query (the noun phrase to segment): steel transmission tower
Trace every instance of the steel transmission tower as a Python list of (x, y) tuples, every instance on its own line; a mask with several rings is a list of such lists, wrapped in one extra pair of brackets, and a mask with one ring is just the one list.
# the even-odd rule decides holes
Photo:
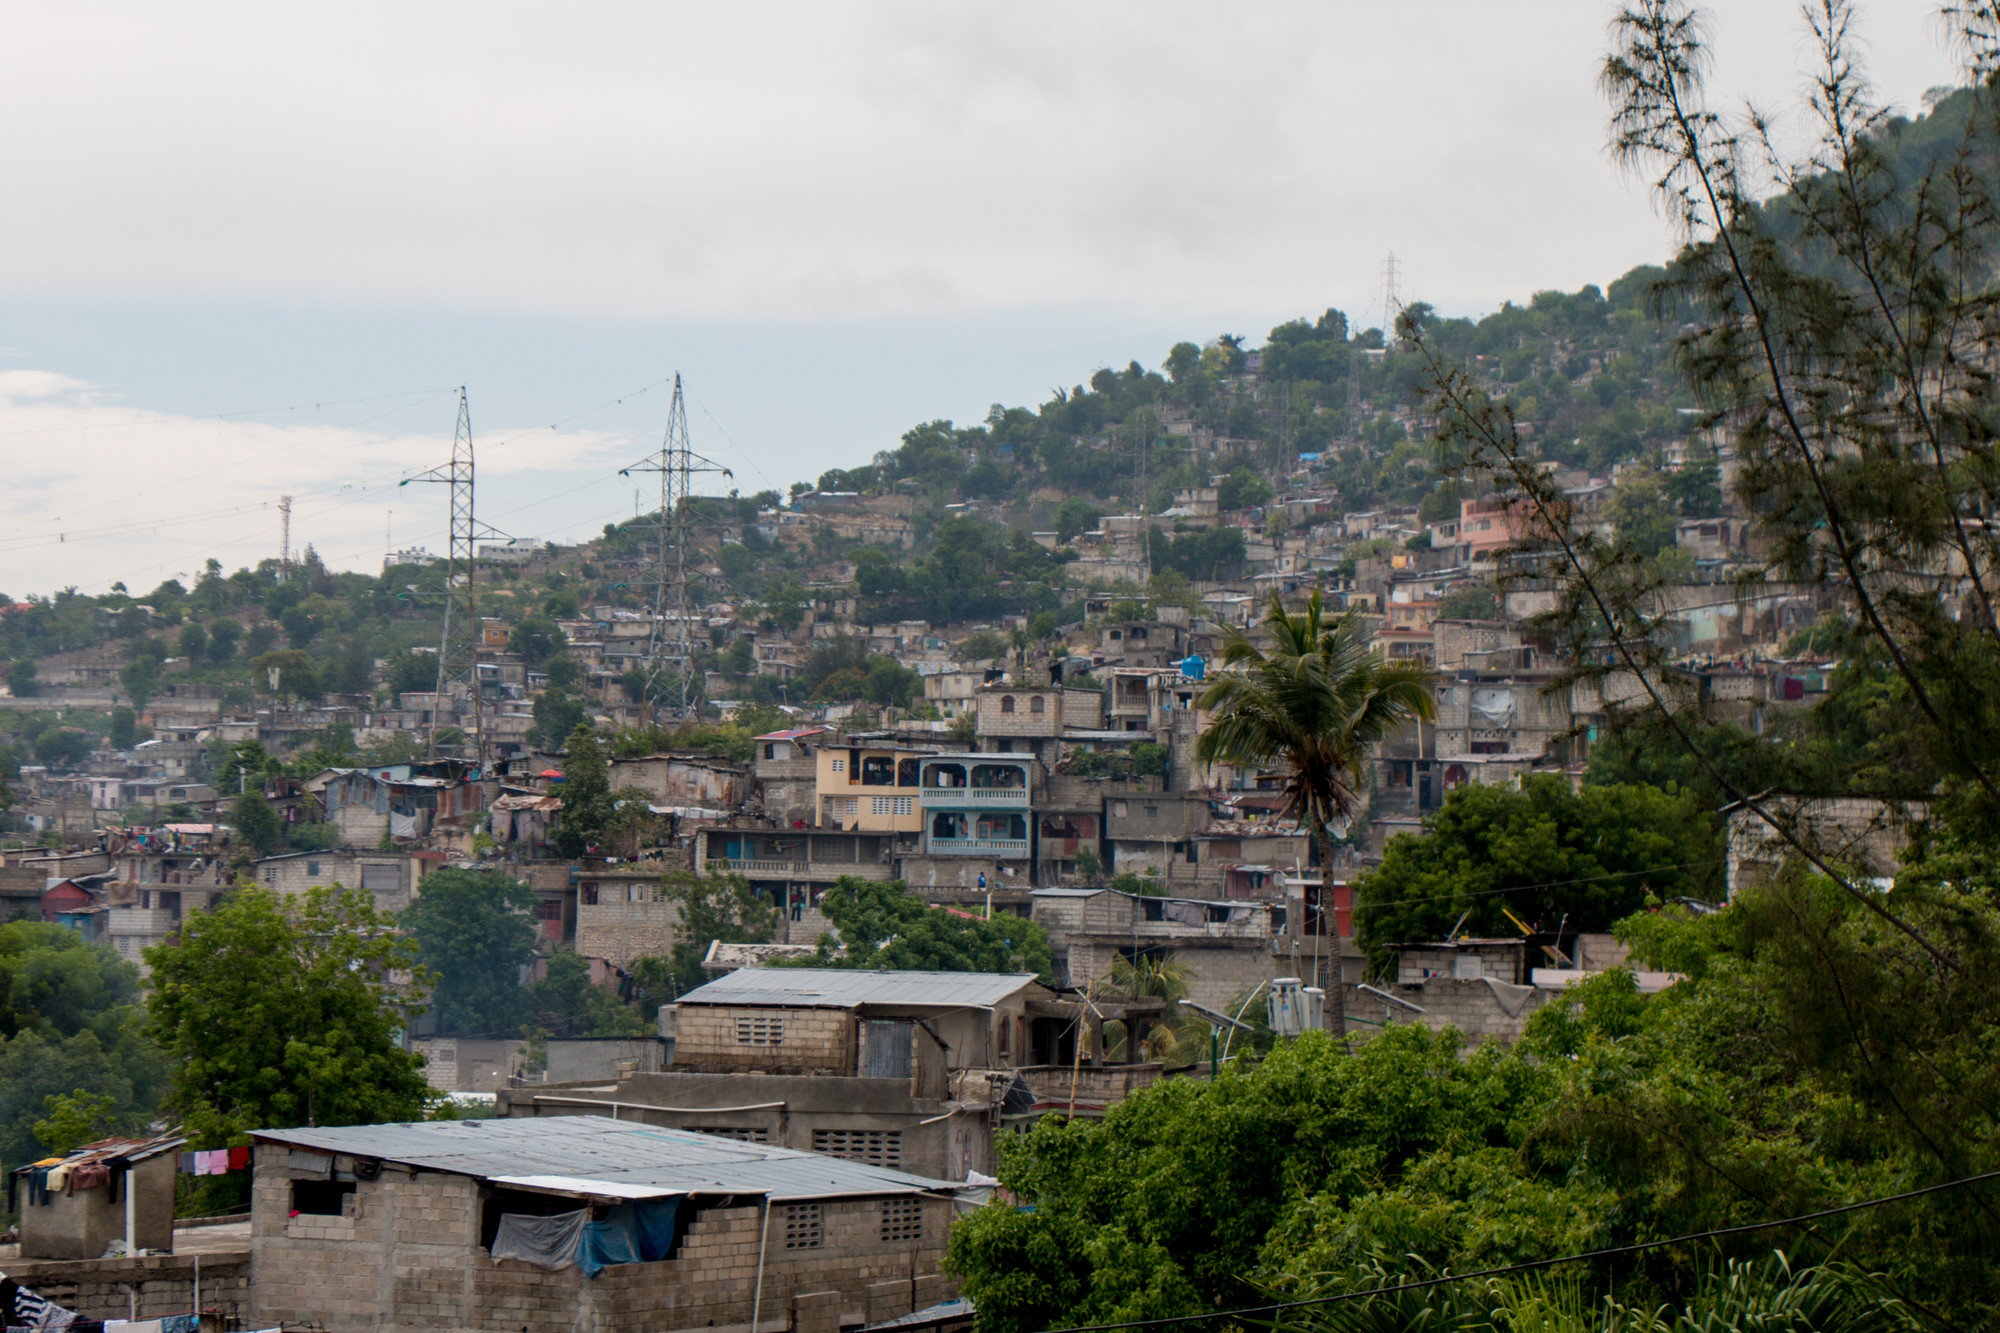
[(1396, 322), (1403, 305), (1399, 284), (1399, 265), (1392, 251), (1385, 260), (1384, 269), (1383, 313), (1381, 327), (1384, 337), (1385, 346), (1393, 346), (1396, 340)]
[(450, 524), (444, 617), (438, 656), (437, 684), (426, 758), (436, 758), (438, 720), (448, 688), (463, 681), (473, 705), (474, 761), (484, 768), (483, 717), (476, 663), (481, 633), (477, 614), (475, 542), (480, 535), (475, 519), (474, 450), (467, 392), (462, 386), (450, 464), (404, 479), (399, 486), (413, 481), (444, 484), (449, 486)]
[(646, 700), (656, 708), (663, 697), (672, 700), (679, 716), (686, 717), (690, 699), (694, 646), (689, 588), (692, 474), (713, 472), (732, 478), (731, 470), (691, 451), (681, 375), (677, 373), (661, 450), (621, 471), (621, 475), (657, 473), (661, 481), (654, 605), (647, 653)]

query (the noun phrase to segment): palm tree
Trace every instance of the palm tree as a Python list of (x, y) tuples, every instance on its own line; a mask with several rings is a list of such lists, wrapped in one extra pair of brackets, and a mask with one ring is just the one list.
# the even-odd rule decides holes
[[(1268, 653), (1239, 631), (1231, 631), (1223, 652), (1222, 667), (1199, 701), (1211, 718), (1196, 747), (1202, 761), (1287, 769), (1285, 815), (1299, 819), (1318, 845), (1324, 886), (1330, 887), (1334, 824), (1351, 821), (1360, 800), (1356, 777), (1372, 746), (1411, 721), (1435, 717), (1431, 670), (1418, 662), (1392, 662), (1369, 645), (1370, 627), (1362, 613), (1351, 610), (1328, 622), (1324, 616), (1321, 592), (1316, 588), (1302, 614), (1290, 614), (1275, 591), (1262, 623), (1271, 644)], [(1342, 1033), (1345, 1019), (1337, 981), (1328, 997)], [(1323, 892), (1322, 910), (1331, 897)]]

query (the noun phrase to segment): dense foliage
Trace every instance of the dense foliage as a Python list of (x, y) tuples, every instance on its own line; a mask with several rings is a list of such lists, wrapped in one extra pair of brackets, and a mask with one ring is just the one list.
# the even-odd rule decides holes
[[(294, 899), (248, 883), (237, 887), (210, 912), (190, 914), (176, 939), (146, 951), (151, 973), (147, 1005), (148, 1029), (171, 1063), (172, 1078), (165, 1103), (200, 1147), (217, 1147), (253, 1128), (374, 1123), (421, 1118), (433, 1094), (421, 1074), (421, 1057), (403, 1050), (398, 1035), (412, 1013), (422, 1011), (426, 978), (415, 962), (415, 943), (393, 932), (366, 893), (320, 888)], [(413, 976), (408, 986), (393, 980), (401, 973)]]
[(987, 918), (958, 908), (933, 907), (901, 881), (868, 881), (845, 875), (823, 894), (818, 908), (832, 926), (833, 933), (820, 936), (814, 956), (800, 965), (837, 968), (1006, 973), (1032, 972), (1046, 979), (1053, 974), (1053, 961), (1045, 929), (1040, 924), (1006, 913)]
[(525, 1000), (519, 973), (533, 962), (537, 928), (531, 914), (537, 900), (527, 885), (503, 873), (444, 867), (425, 876), (419, 896), (400, 915), (400, 924), (414, 941), (417, 960), (435, 980), (431, 1000), (440, 1032), (463, 1034), (512, 1033), (520, 1023)]
[(1381, 866), (1362, 877), (1357, 888), (1357, 932), (1364, 945), (1440, 939), (1453, 928), (1475, 937), (1514, 936), (1522, 929), (1601, 931), (1639, 908), (1650, 896), (1658, 902), (1684, 896), (1719, 897), (1723, 862), (1718, 820), (1690, 794), (1649, 786), (1573, 786), (1562, 776), (1525, 777), (1518, 788), (1466, 785), (1449, 793), (1440, 809), (1424, 817), (1425, 833), (1396, 835), (1387, 842)]
[(19, 920), (0, 925), (0, 1170), (40, 1157), (35, 1126), (48, 1112), (44, 1099), (79, 1094), (96, 1099), (103, 1110), (97, 1121), (114, 1130), (137, 1128), (151, 1113), (166, 1082), (167, 1065), (141, 1027), (137, 970), (104, 945), (90, 946), (77, 932), (36, 920)]
[[(1019, 1330), (1186, 1313), (1287, 1295), (1359, 1289), (1401, 1272), (1462, 1271), (1787, 1216), (1972, 1175), (2000, 1165), (1999, 1076), (1987, 1052), (2000, 1012), (2000, 925), (1992, 870), (1955, 833), (1935, 830), (1897, 876), (1895, 895), (1962, 967), (1953, 972), (1819, 877), (1791, 876), (1706, 917), (1671, 909), (1637, 913), (1619, 928), (1642, 965), (1679, 971), (1688, 979), (1655, 996), (1640, 995), (1622, 970), (1579, 985), (1535, 1014), (1519, 1047), (1462, 1053), (1455, 1033), (1393, 1026), (1347, 1053), (1317, 1032), (1278, 1046), (1264, 1063), (1216, 1081), (1159, 1083), (1094, 1122), (1049, 1119), (1003, 1149), (1002, 1179), (1028, 1210), (995, 1203), (955, 1230), (951, 1255), (989, 1330)], [(1576, 1273), (1589, 1306), (1607, 1295), (1637, 1305), (1696, 1297), (1713, 1256), (1754, 1259), (1778, 1244), (1801, 1265), (1833, 1259), (1888, 1276), (1897, 1295), (1920, 1309), (1970, 1315), (2000, 1294), (1988, 1254), (2000, 1231), (1982, 1190), (1957, 1190), (1851, 1216), (1838, 1230), (1789, 1229), (1658, 1251)]]

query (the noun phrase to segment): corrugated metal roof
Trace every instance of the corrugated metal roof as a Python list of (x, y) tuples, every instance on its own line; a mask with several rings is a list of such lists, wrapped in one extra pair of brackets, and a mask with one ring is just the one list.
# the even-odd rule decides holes
[(555, 1192), (590, 1194), (595, 1183), (605, 1197), (628, 1197), (638, 1192), (760, 1194), (779, 1199), (910, 1193), (959, 1188), (953, 1184), (837, 1158), (591, 1115), (402, 1123), (333, 1128), (301, 1128), (251, 1132), (255, 1140), (334, 1154), (366, 1157), (483, 1179), (562, 1180)]
[(679, 1004), (752, 1005), (846, 1009), (866, 1005), (988, 1007), (1037, 982), (1035, 975), (913, 971), (874, 972), (834, 969), (784, 968), (746, 969), (730, 973), (681, 997)]

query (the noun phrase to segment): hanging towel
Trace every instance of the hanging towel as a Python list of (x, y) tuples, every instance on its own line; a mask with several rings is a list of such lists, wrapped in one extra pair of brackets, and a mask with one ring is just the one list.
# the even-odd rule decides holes
[(222, 1175), (227, 1174), (229, 1167), (229, 1154), (227, 1149), (220, 1149), (212, 1151), (209, 1155), (210, 1161), (208, 1175)]
[(250, 1148), (246, 1146), (228, 1148), (228, 1166), (231, 1171), (249, 1169), (251, 1162)]
[(183, 1151), (178, 1154), (178, 1169), (181, 1174), (192, 1175), (197, 1174), (196, 1167), (196, 1158), (197, 1154), (191, 1151)]
[(67, 1164), (60, 1164), (49, 1169), (47, 1177), (47, 1189), (51, 1192), (63, 1191), (70, 1168)]

